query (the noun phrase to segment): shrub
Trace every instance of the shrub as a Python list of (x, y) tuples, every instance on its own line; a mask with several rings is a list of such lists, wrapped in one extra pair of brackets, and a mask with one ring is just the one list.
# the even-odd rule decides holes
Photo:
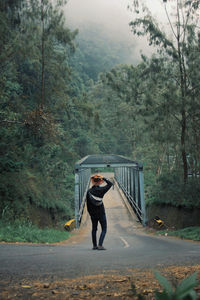
[(66, 232), (63, 228), (63, 230), (50, 229), (50, 228), (39, 229), (37, 226), (33, 225), (29, 222), (21, 222), (17, 220), (13, 222), (7, 222), (0, 220), (0, 241), (11, 242), (21, 242), (42, 243), (53, 243), (65, 240), (69, 238), (70, 237), (70, 233)]
[(188, 181), (185, 185), (182, 181), (182, 178), (180, 174), (176, 172), (172, 172), (170, 173), (164, 173), (157, 179), (156, 183), (152, 185), (151, 190), (148, 196), (148, 204), (154, 203), (165, 204), (169, 204), (173, 206), (181, 206), (189, 208), (196, 207), (200, 207), (200, 178), (188, 178)]
[(196, 293), (194, 290), (194, 288), (196, 284), (196, 280), (197, 274), (196, 272), (190, 276), (186, 278), (177, 286), (176, 286), (174, 290), (170, 282), (163, 276), (157, 272), (155, 272), (155, 276), (164, 289), (161, 293), (157, 292), (155, 294), (155, 300), (196, 300)]

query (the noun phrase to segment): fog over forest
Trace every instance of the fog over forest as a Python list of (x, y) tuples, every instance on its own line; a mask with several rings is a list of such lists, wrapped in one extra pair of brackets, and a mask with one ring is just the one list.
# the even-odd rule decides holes
[[(65, 8), (65, 13), (67, 21), (67, 25), (74, 29), (77, 28), (79, 29), (80, 38), (86, 28), (102, 27), (101, 28), (103, 35), (106, 39), (109, 38), (113, 42), (117, 43), (121, 43), (126, 50), (128, 50), (127, 61), (123, 61), (120, 63), (131, 63), (136, 64), (140, 59), (140, 54), (141, 50), (145, 55), (151, 55), (153, 51), (152, 47), (149, 47), (146, 38), (139, 38), (133, 35), (130, 28), (129, 23), (133, 18), (131, 11), (127, 8), (131, 3), (133, 1), (127, 0), (69, 0)], [(162, 15), (162, 10), (160, 4), (160, 0), (151, 0), (150, 10), (153, 16)]]

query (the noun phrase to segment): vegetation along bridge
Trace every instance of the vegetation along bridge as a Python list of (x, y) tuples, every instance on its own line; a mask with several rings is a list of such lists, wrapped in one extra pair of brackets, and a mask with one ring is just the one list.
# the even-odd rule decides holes
[(77, 227), (80, 225), (86, 199), (86, 194), (89, 187), (92, 170), (100, 168), (104, 168), (109, 167), (114, 168), (114, 177), (120, 187), (125, 195), (131, 207), (137, 216), (141, 223), (145, 226), (146, 222), (146, 216), (144, 196), (143, 171), (143, 165), (140, 163), (131, 160), (122, 156), (116, 155), (89, 155), (78, 161), (75, 165), (75, 216)]

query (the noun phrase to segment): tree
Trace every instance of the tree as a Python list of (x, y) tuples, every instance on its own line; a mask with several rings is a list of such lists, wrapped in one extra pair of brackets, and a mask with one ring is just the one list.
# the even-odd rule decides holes
[[(85, 124), (85, 131), (88, 135), (89, 124), (84, 123), (84, 115), (88, 116), (86, 102), (81, 106), (83, 89), (78, 78), (72, 85), (71, 78), (76, 78), (69, 64), (69, 57), (74, 51), (74, 41), (77, 31), (72, 32), (66, 27), (64, 16), (61, 10), (61, 1), (56, 2), (32, 0), (29, 1), (21, 1), (21, 5), (11, 9), (10, 5), (16, 1), (4, 1), (5, 8), (2, 14), (5, 18), (1, 19), (2, 25), (6, 25), (3, 32), (12, 32), (11, 41), (5, 34), (4, 41), (1, 45), (1, 52), (2, 62), (6, 62), (6, 67), (0, 70), (2, 76), (0, 80), (0, 120), (1, 124), (0, 133), (0, 151), (1, 155), (0, 164), (0, 194), (1, 198), (0, 209), (0, 215), (10, 220), (17, 218), (25, 220), (32, 218), (31, 210), (36, 207), (45, 209), (51, 213), (63, 216), (67, 218), (72, 217), (73, 213), (73, 163), (80, 158), (81, 150), (76, 147), (83, 145), (80, 140), (75, 146), (72, 129), (80, 130), (81, 126)], [(7, 44), (12, 45), (12, 56), (7, 55)], [(19, 16), (19, 22), (13, 27), (15, 16)], [(12, 41), (14, 35), (17, 40)], [(93, 146), (91, 141), (90, 150)]]
[(19, 36), (20, 17), (19, 13), (21, 5), (25, 1), (21, 0), (11, 1), (2, 0), (0, 3), (0, 34), (1, 38), (0, 43), (0, 74), (5, 71), (9, 63), (13, 60), (15, 48), (16, 48)]
[[(188, 52), (190, 48), (190, 44), (191, 38), (195, 44), (195, 39), (198, 40), (198, 30), (195, 24), (198, 18), (199, 1), (195, 1), (175, 0), (176, 6), (175, 15), (170, 19), (167, 6), (174, 3), (174, 1), (164, 1), (163, 5), (166, 13), (171, 31), (173, 35), (173, 39), (170, 39), (165, 32), (161, 30), (156, 22), (151, 15), (147, 8), (143, 8), (143, 10), (146, 14), (141, 17), (136, 19), (130, 23), (133, 33), (139, 35), (148, 35), (149, 43), (152, 44), (158, 48), (159, 53), (165, 53), (176, 67), (176, 70), (174, 74), (174, 80), (176, 81), (177, 93), (175, 101), (176, 103), (176, 109), (173, 114), (180, 126), (180, 145), (183, 168), (183, 177), (185, 184), (188, 177), (188, 166), (187, 155), (188, 157), (187, 145), (188, 119), (191, 117), (189, 112), (192, 108), (193, 103), (191, 94), (191, 90), (195, 90), (191, 85), (191, 75), (189, 71), (188, 58)], [(138, 1), (134, 1), (135, 12), (140, 13)], [(197, 42), (195, 47), (198, 47)]]
[[(66, 72), (67, 63), (66, 58), (69, 54), (69, 52), (74, 50), (74, 46), (73, 41), (78, 31), (71, 32), (65, 25), (65, 21), (63, 12), (60, 8), (64, 1), (56, 1), (56, 4), (49, 0), (31, 0), (26, 4), (26, 8), (23, 12), (23, 22), (22, 26), (24, 31), (23, 44), (24, 50), (20, 48), (21, 55), (27, 59), (31, 58), (31, 64), (33, 61), (38, 73), (37, 76), (39, 80), (35, 88), (41, 92), (37, 93), (38, 105), (37, 103), (38, 110), (42, 110), (49, 104), (48, 99), (52, 93), (53, 87), (58, 83), (57, 76), (57, 71), (52, 79), (52, 68), (61, 73), (63, 64)], [(58, 71), (58, 64), (62, 65)], [(48, 75), (51, 74), (51, 77)]]

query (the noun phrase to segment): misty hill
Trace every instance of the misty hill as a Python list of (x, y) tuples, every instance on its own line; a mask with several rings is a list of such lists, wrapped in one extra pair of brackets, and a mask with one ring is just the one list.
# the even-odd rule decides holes
[(135, 64), (138, 62), (138, 58), (133, 56), (134, 50), (137, 45), (134, 41), (134, 37), (132, 41), (125, 36), (121, 36), (122, 33), (119, 33), (120, 36), (112, 36), (112, 33), (105, 28), (98, 24), (92, 23), (88, 23), (79, 26), (79, 33), (76, 39), (77, 47), (76, 51), (71, 61), (72, 66), (77, 70), (81, 77), (85, 80), (90, 79), (97, 80), (99, 73), (103, 72), (108, 71), (118, 64)]

